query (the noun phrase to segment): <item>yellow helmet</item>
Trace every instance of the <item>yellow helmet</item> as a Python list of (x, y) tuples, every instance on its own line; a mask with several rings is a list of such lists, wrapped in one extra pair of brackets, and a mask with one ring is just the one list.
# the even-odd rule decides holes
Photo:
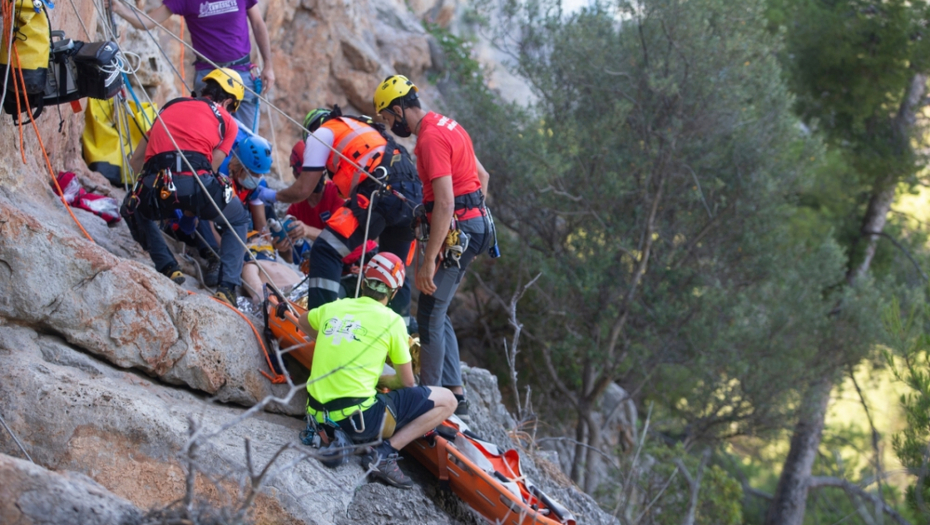
[(212, 80), (216, 82), (223, 90), (234, 97), (235, 101), (232, 106), (233, 111), (237, 110), (241, 101), (244, 99), (245, 91), (241, 76), (237, 71), (227, 68), (218, 68), (203, 77), (203, 81)]
[(418, 89), (407, 77), (400, 75), (394, 75), (386, 78), (377, 88), (373, 98), (376, 114), (390, 107), (390, 103), (399, 98), (404, 97), (412, 92), (417, 93)]

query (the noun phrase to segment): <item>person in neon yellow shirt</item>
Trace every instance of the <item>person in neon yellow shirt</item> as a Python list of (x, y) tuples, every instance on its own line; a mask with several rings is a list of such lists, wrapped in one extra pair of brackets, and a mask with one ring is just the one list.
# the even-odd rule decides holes
[[(361, 297), (335, 301), (311, 310), (305, 319), (300, 319), (301, 329), (316, 341), (310, 377), (308, 381), (308, 413), (322, 423), (326, 414), (357, 443), (374, 442), (384, 434), (389, 434), (391, 419), (394, 423), (394, 433), (362, 458), (363, 467), (370, 469), (374, 477), (394, 486), (410, 489), (412, 482), (397, 466), (398, 450), (434, 428), (454, 412), (458, 402), (451, 391), (441, 387), (416, 386), (411, 363), (406, 326), (402, 318), (386, 306), (403, 284), (405, 276), (405, 264), (395, 255), (387, 252), (376, 254), (365, 267)], [(388, 356), (396, 371), (395, 375), (381, 375)], [(378, 389), (389, 389), (388, 394), (378, 394)]]

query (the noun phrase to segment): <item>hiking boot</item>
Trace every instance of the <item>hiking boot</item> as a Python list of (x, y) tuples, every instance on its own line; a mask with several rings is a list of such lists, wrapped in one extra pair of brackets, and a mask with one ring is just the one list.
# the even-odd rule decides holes
[(228, 304), (236, 308), (236, 298), (237, 296), (234, 288), (222, 284), (217, 287), (214, 297), (215, 298)]
[(186, 278), (180, 269), (179, 265), (175, 265), (161, 272), (175, 283), (181, 285), (185, 282)]
[(216, 255), (210, 254), (206, 260), (206, 265), (204, 268), (203, 275), (204, 285), (208, 287), (214, 287), (219, 285), (221, 261)]
[(402, 472), (397, 463), (401, 458), (398, 453), (394, 452), (384, 457), (375, 450), (371, 450), (362, 457), (362, 466), (370, 471), (372, 477), (392, 486), (404, 489), (410, 489), (413, 485), (413, 481)]

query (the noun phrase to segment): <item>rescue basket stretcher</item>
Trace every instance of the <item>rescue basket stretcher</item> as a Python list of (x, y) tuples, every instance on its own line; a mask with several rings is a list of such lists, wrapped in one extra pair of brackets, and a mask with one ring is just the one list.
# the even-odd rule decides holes
[(546, 525), (576, 525), (575, 517), (569, 511), (534, 485), (522, 472), (519, 453), (514, 449), (501, 453), (497, 446), (481, 439), (470, 431), (464, 423), (453, 415), (435, 430), (405, 447), (404, 452), (415, 458), (473, 509), (493, 524), (510, 525), (539, 524)]

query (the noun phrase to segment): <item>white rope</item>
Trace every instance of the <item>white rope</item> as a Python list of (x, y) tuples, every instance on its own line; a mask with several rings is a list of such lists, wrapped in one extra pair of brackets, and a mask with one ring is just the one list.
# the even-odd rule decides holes
[(122, 103), (118, 102), (123, 98), (119, 93), (116, 97), (117, 101), (114, 105), (116, 124), (122, 159), (122, 169), (120, 170), (120, 174), (125, 191), (128, 193), (129, 189), (126, 175), (129, 174), (130, 169), (129, 164), (130, 157), (127, 157), (126, 152), (123, 131), (123, 119), (121, 116), (124, 110)]
[(6, 430), (11, 436), (17, 445), (29, 461), (35, 463), (35, 462), (28, 453), (23, 445), (17, 437), (6, 423), (0, 415), (0, 423)]
[(365, 262), (364, 258), (366, 253), (370, 222), (372, 211), (376, 200), (377, 192), (373, 192), (369, 203), (364, 235), (361, 247), (361, 256), (359, 260), (359, 273), (355, 293), (355, 298), (359, 297), (361, 283), (363, 278)]
[(69, 0), (73, 9), (75, 13), (76, 18), (78, 19), (83, 30), (86, 38), (91, 41), (91, 36), (88, 29), (80, 15), (80, 14), (73, 0)]

